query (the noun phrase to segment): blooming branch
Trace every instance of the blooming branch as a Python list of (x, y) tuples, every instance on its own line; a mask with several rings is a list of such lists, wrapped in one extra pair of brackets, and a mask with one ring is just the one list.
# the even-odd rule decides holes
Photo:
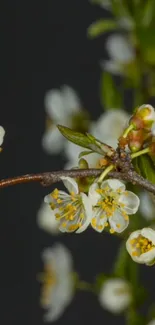
[[(101, 174), (103, 170), (101, 169), (97, 169), (93, 168), (95, 169), (81, 169), (63, 170), (59, 171), (47, 172), (36, 174), (28, 174), (11, 178), (5, 179), (0, 180), (0, 188), (2, 188), (19, 184), (26, 183), (34, 182), (38, 182), (43, 186), (49, 186), (53, 184), (61, 181), (61, 177), (64, 176), (75, 178), (93, 177), (97, 177)], [(108, 176), (116, 179), (123, 180), (142, 187), (151, 193), (155, 194), (155, 184), (152, 183), (135, 172), (135, 171), (130, 170), (127, 172), (115, 171), (109, 172)]]

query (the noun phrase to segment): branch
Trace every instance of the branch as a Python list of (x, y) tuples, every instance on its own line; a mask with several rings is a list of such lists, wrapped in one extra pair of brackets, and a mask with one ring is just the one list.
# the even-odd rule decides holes
[[(61, 176), (66, 176), (76, 178), (90, 177), (92, 176), (96, 177), (100, 175), (101, 174), (103, 170), (101, 169), (76, 169), (74, 170), (67, 170), (48, 172), (36, 174), (29, 174), (16, 177), (7, 179), (2, 179), (0, 182), (0, 188), (2, 188), (14, 185), (25, 183), (34, 182), (38, 182), (43, 186), (49, 186), (57, 182), (61, 181)], [(111, 172), (109, 172), (108, 176), (112, 178), (114, 178), (132, 183), (132, 184), (140, 186), (146, 190), (154, 194), (155, 194), (155, 184), (152, 183), (145, 179), (134, 171), (130, 170), (129, 171), (124, 173), (122, 172), (115, 171)]]

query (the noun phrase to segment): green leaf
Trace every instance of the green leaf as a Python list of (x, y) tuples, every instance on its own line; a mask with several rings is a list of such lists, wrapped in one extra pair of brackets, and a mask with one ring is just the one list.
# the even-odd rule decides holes
[(103, 143), (99, 140), (94, 137), (90, 134), (86, 133), (84, 134), (73, 130), (67, 127), (61, 125), (57, 125), (57, 126), (59, 130), (62, 134), (65, 137), (70, 141), (82, 147), (89, 149), (94, 152), (96, 152), (102, 155), (106, 154), (106, 155), (110, 156), (113, 155), (114, 151), (115, 150), (111, 147)]
[(93, 151), (84, 151), (80, 152), (80, 153), (78, 157), (79, 158), (80, 158), (87, 155), (91, 154)]
[(154, 6), (155, 1), (153, 0), (145, 0), (145, 2), (143, 6), (141, 7), (143, 7), (143, 11), (142, 14), (143, 12), (142, 23), (141, 22), (142, 26), (148, 27), (151, 23), (154, 15), (155, 5)]
[(144, 60), (149, 64), (155, 65), (155, 46), (154, 29), (151, 27), (148, 28), (137, 28), (136, 34), (137, 34), (138, 43), (139, 43), (140, 50), (142, 53)]
[(87, 36), (90, 38), (94, 38), (101, 35), (102, 34), (106, 32), (112, 31), (113, 30), (117, 28), (117, 24), (114, 20), (110, 19), (101, 19), (99, 20), (94, 22), (88, 27), (87, 32)]
[(122, 106), (122, 97), (116, 86), (112, 77), (108, 72), (104, 71), (103, 72), (101, 76), (101, 86), (100, 84), (101, 92), (101, 102), (104, 108), (104, 109), (108, 110), (109, 109), (120, 109)]
[(149, 180), (151, 182), (155, 184), (155, 167), (151, 159), (148, 155), (142, 155), (134, 159), (133, 160), (133, 164), (137, 172), (138, 173), (144, 177), (144, 178)]

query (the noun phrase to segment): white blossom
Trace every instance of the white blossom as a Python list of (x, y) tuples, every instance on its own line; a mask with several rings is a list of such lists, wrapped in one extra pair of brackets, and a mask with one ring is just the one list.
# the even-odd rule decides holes
[(59, 223), (55, 218), (53, 210), (51, 210), (50, 206), (47, 204), (43, 202), (40, 207), (38, 211), (37, 218), (37, 222), (39, 227), (48, 232), (52, 234), (58, 234), (59, 231), (58, 226), (59, 228)]
[(72, 258), (71, 254), (66, 247), (61, 244), (56, 244), (51, 248), (46, 248), (43, 252), (42, 257), (44, 265), (44, 273), (40, 275), (40, 280), (42, 283), (41, 294), (40, 301), (41, 305), (46, 311), (44, 318), (45, 321), (50, 322), (55, 321), (63, 314), (65, 309), (70, 303), (73, 297), (74, 291), (74, 284), (72, 272), (73, 268), (72, 262)]
[(135, 53), (131, 45), (125, 37), (121, 35), (117, 34), (118, 35), (113, 35), (109, 36), (106, 45), (107, 50), (110, 57), (110, 59), (102, 62), (101, 65), (102, 66), (104, 70), (111, 72), (109, 73), (118, 74), (123, 74), (124, 72), (123, 65), (125, 65), (131, 63), (135, 58)]
[(155, 319), (153, 319), (146, 325), (155, 325)]
[(88, 194), (93, 206), (93, 216), (91, 222), (92, 227), (98, 232), (102, 232), (106, 226), (110, 226), (110, 232), (112, 233), (116, 232), (120, 233), (126, 229), (129, 223), (129, 219), (128, 215), (136, 213), (138, 209), (139, 205), (139, 199), (137, 195), (130, 191), (126, 191), (123, 183), (116, 179), (108, 179), (104, 181), (99, 185), (96, 181), (91, 185), (89, 189), (89, 194)]
[(63, 232), (74, 232), (79, 233), (85, 230), (89, 226), (92, 216), (92, 206), (91, 202), (88, 197), (85, 193), (79, 193), (78, 183), (73, 179), (69, 177), (62, 177), (61, 178), (63, 182), (69, 193), (69, 194), (63, 191), (56, 189), (50, 194), (45, 197), (45, 202), (49, 204), (52, 210), (52, 214), (54, 214), (57, 221), (59, 221), (59, 230)]
[(64, 85), (60, 90), (54, 89), (47, 92), (45, 96), (45, 110), (48, 117), (52, 120), (52, 124), (45, 132), (42, 139), (42, 145), (45, 151), (50, 154), (56, 154), (60, 152), (63, 148), (66, 140), (62, 135), (58, 129), (57, 130), (56, 124), (61, 124), (68, 127), (72, 128), (73, 117), (81, 111), (81, 103), (78, 97), (75, 92), (70, 86)]
[(113, 313), (120, 313), (124, 311), (130, 304), (132, 299), (132, 296), (130, 286), (127, 281), (124, 280), (120, 278), (113, 278), (105, 281), (100, 289), (99, 300), (102, 307)]
[(150, 193), (149, 193), (145, 191), (144, 191), (139, 195), (140, 201), (140, 205), (139, 210), (141, 213), (144, 219), (148, 220), (146, 221), (151, 221), (155, 219), (155, 204), (151, 198), (151, 197)]
[(153, 229), (149, 228), (143, 228), (143, 229), (132, 232), (128, 239), (126, 243), (126, 247), (128, 252), (134, 261), (141, 264), (151, 265), (154, 264), (155, 260), (155, 232)]
[(5, 131), (3, 127), (1, 125), (0, 128), (0, 147), (2, 144), (4, 139)]
[[(102, 114), (96, 122), (92, 122), (89, 129), (89, 133), (91, 134), (98, 139), (116, 149), (117, 145), (118, 139), (122, 133), (129, 119), (129, 115), (123, 110), (122, 109), (118, 109), (116, 110), (111, 110)], [(78, 165), (78, 157), (81, 151), (85, 150), (79, 146), (67, 141), (65, 147), (65, 153), (68, 160), (67, 164), (65, 166), (66, 170), (74, 167)], [(98, 166), (99, 159), (103, 158), (100, 154), (94, 153), (88, 155), (84, 157), (88, 163), (90, 168), (92, 168)]]

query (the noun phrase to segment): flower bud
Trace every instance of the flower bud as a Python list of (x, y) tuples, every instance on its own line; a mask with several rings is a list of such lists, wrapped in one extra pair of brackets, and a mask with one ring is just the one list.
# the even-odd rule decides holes
[(144, 139), (143, 138), (143, 130), (141, 129), (139, 130), (132, 130), (129, 134), (128, 138), (129, 144), (128, 142), (129, 147), (132, 152), (136, 152), (140, 150), (142, 147)]
[(80, 169), (88, 169), (89, 167), (88, 162), (83, 158), (80, 159), (78, 164)]
[(123, 279), (119, 278), (112, 278), (114, 279), (109, 279), (104, 282), (100, 290), (99, 299), (101, 306), (111, 312), (117, 314), (123, 312), (130, 304), (132, 300), (131, 288), (130, 287), (129, 283)]
[(155, 112), (154, 107), (148, 104), (145, 104), (137, 108), (134, 114), (131, 118), (130, 120), (130, 124), (133, 124), (136, 130), (145, 128), (145, 130), (150, 131), (151, 128), (153, 123), (155, 122)]

